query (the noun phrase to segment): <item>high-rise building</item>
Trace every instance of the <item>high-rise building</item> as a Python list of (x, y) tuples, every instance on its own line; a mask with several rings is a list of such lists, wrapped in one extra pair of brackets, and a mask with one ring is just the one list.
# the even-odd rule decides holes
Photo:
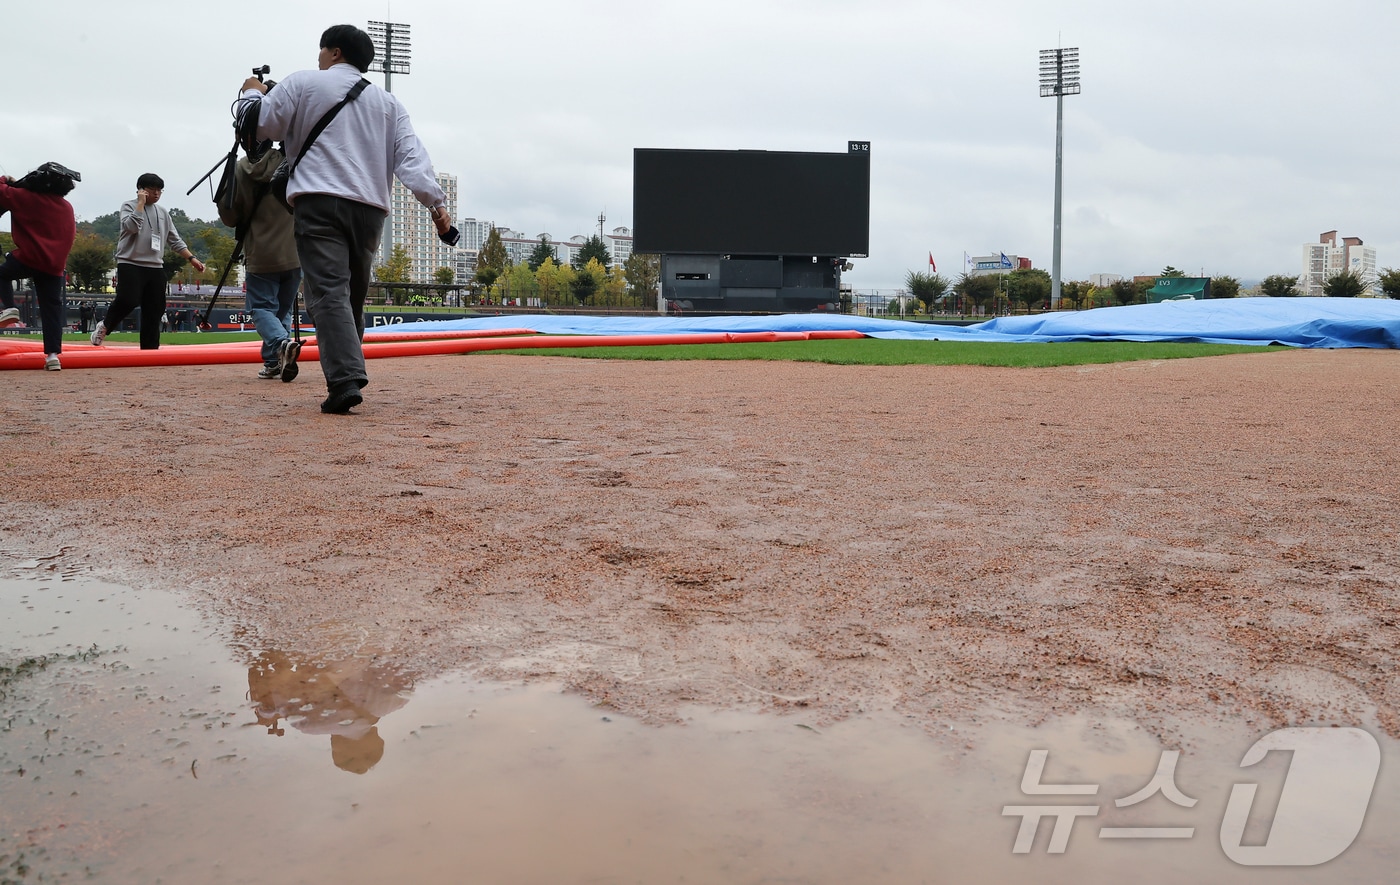
[[(428, 212), (408, 188), (395, 178), (391, 196), (391, 208), (381, 240), (378, 264), (385, 264), (396, 246), (403, 245), (410, 259), (409, 283), (433, 283), (436, 269), (443, 267), (457, 269), (460, 262), (455, 254), (458, 248), (468, 246), (464, 238), (457, 248), (447, 246), (438, 238), (435, 226)], [(436, 179), (446, 194), (445, 205), (451, 219), (456, 217), (458, 205), (457, 176), (439, 172)], [(459, 272), (457, 282), (465, 282)]]
[(1304, 245), (1303, 271), (1297, 284), (1298, 291), (1304, 296), (1322, 296), (1324, 284), (1328, 278), (1345, 271), (1351, 271), (1357, 274), (1366, 285), (1368, 294), (1377, 295), (1377, 253), (1373, 247), (1366, 247), (1359, 237), (1344, 237), (1338, 246), (1336, 230), (1321, 233), (1318, 244)]
[(624, 227), (613, 228), (611, 235), (603, 234), (603, 239), (610, 249), (612, 266), (623, 266), (632, 253), (634, 239), (629, 228)]

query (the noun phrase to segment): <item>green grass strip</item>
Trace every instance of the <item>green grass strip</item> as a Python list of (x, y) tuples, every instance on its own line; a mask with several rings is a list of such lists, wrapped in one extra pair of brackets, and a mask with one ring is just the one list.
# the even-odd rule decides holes
[(971, 365), (1013, 367), (1049, 367), (1267, 352), (1288, 349), (1280, 346), (1223, 345), (1192, 343), (1103, 341), (1052, 343), (1003, 343), (891, 340), (866, 338), (762, 343), (694, 344), (628, 347), (575, 347), (488, 351), (497, 354), (631, 360), (778, 360), (816, 362), (843, 365)]

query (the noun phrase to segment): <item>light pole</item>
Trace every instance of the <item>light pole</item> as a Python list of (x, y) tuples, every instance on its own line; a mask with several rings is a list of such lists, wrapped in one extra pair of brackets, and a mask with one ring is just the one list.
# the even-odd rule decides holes
[(1052, 274), (1051, 309), (1058, 309), (1061, 297), (1061, 243), (1062, 209), (1063, 123), (1063, 96), (1080, 93), (1079, 69), (1079, 48), (1067, 48), (1039, 51), (1040, 97), (1057, 97), (1055, 193)]
[(385, 76), (385, 90), (391, 92), (391, 73), (408, 74), (410, 67), (411, 52), (410, 25), (390, 22), (369, 21), (367, 30), (372, 40), (375, 51), (375, 58), (371, 66), (371, 70), (381, 70)]

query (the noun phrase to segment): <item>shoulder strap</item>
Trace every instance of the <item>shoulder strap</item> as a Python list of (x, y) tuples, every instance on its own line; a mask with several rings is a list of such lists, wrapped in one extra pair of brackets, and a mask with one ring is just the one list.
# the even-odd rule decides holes
[(358, 97), (371, 82), (362, 77), (349, 91), (345, 97), (323, 115), (308, 135), (292, 165), (289, 173), (289, 177), (314, 142), (346, 104)]

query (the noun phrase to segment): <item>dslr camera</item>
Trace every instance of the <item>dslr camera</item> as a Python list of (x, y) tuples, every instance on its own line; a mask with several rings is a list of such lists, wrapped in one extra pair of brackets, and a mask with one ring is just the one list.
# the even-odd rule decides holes
[(11, 181), (11, 185), (39, 193), (65, 196), (74, 189), (75, 183), (81, 181), (81, 174), (56, 162), (47, 162), (17, 180)]

